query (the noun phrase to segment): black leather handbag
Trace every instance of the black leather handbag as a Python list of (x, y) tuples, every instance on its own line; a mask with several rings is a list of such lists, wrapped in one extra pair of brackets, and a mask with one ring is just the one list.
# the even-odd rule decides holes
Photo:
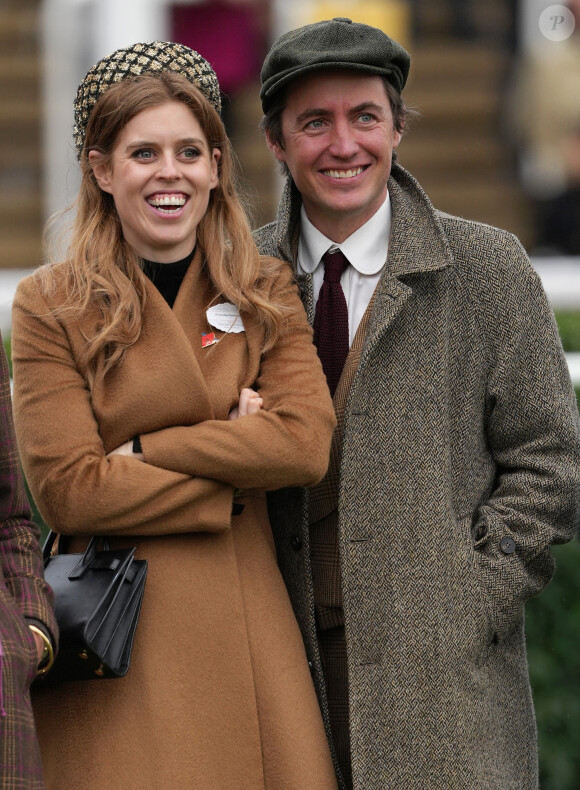
[(147, 561), (135, 559), (135, 548), (122, 548), (110, 550), (106, 538), (92, 537), (84, 554), (51, 553), (57, 536), (51, 531), (43, 547), (45, 579), (53, 590), (55, 598), (55, 610), (60, 632), (59, 649), (54, 664), (48, 673), (39, 679), (38, 684), (49, 684), (68, 681), (123, 677), (129, 670), (132, 648), (143, 597), (147, 572)]

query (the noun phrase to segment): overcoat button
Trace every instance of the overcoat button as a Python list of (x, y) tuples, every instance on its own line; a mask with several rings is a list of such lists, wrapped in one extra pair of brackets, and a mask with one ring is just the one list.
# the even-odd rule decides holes
[(516, 548), (515, 542), (512, 538), (506, 537), (500, 541), (500, 549), (504, 554), (509, 555), (515, 552)]
[(476, 528), (475, 535), (475, 540), (478, 541), (482, 539), (486, 536), (487, 532), (487, 528), (485, 524), (481, 524)]
[(292, 546), (295, 551), (300, 551), (302, 547), (302, 540), (300, 536), (298, 535), (292, 535), (290, 539), (291, 546)]

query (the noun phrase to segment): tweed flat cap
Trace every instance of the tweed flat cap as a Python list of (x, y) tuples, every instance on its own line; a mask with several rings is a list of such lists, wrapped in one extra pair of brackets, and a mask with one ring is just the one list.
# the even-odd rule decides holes
[(406, 82), (410, 66), (410, 57), (404, 48), (378, 28), (359, 23), (353, 23), (349, 18), (337, 17), (331, 20), (314, 23), (288, 32), (280, 36), (271, 48), (264, 62), (261, 72), (262, 87), (260, 94), (263, 111), (267, 112), (275, 95), (291, 81), (302, 75), (321, 69), (343, 68), (386, 77), (400, 94)]
[(73, 135), (79, 160), (83, 148), (87, 123), (91, 112), (99, 97), (106, 92), (109, 87), (126, 79), (146, 75), (158, 75), (165, 71), (182, 74), (201, 91), (219, 113), (221, 113), (221, 100), (219, 84), (213, 68), (199, 53), (181, 44), (157, 41), (149, 43), (137, 43), (125, 49), (120, 49), (102, 59), (89, 70), (79, 86), (74, 104), (74, 124)]

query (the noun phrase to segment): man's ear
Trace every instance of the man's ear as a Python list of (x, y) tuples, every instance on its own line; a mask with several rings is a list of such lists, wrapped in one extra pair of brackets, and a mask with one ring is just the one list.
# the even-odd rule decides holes
[(266, 140), (268, 147), (277, 160), (285, 163), (286, 160), (285, 153), (282, 143), (278, 141), (274, 141), (270, 136), (268, 132), (266, 132)]
[(89, 162), (93, 171), (96, 180), (100, 188), (105, 192), (112, 193), (111, 182), (111, 169), (103, 154), (92, 149), (89, 153)]

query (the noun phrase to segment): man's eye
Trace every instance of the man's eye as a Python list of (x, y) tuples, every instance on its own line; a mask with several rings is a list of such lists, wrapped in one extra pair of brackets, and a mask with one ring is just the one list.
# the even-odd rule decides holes
[(364, 113), (359, 116), (360, 120), (364, 123), (368, 123), (373, 121), (374, 117), (369, 113)]
[(317, 130), (322, 128), (324, 124), (322, 120), (320, 119), (316, 119), (311, 121), (307, 124), (306, 128), (313, 129)]

